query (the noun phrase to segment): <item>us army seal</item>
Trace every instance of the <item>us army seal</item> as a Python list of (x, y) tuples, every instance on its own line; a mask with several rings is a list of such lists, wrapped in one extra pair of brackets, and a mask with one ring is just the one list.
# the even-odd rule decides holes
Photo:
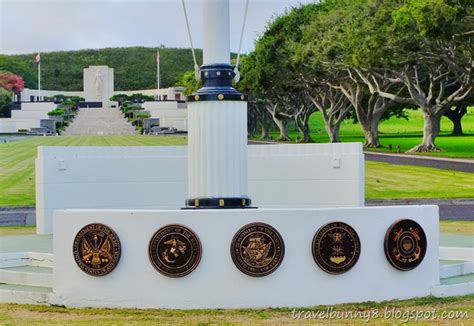
[(390, 226), (385, 235), (384, 248), (386, 257), (392, 266), (403, 271), (407, 271), (415, 268), (421, 263), (425, 255), (427, 247), (427, 240), (423, 228), (413, 220), (405, 219), (396, 222)]
[(284, 243), (282, 238), (278, 231), (268, 224), (262, 223), (252, 223), (244, 226), (236, 233), (232, 240), (230, 249), (233, 262), (239, 270), (248, 275), (258, 277), (265, 276), (276, 270), (282, 262), (284, 255)]
[(93, 276), (103, 276), (111, 272), (117, 265), (120, 259), (121, 253), (121, 246), (120, 241), (116, 233), (106, 225), (97, 223), (87, 225), (80, 230), (74, 239), (73, 246), (73, 256), (77, 264), (82, 271)]
[(312, 242), (312, 251), (314, 260), (319, 267), (326, 272), (332, 274), (339, 274), (349, 271), (356, 263), (360, 255), (361, 247), (359, 237), (353, 228), (347, 224), (340, 222), (334, 222), (322, 226), (316, 233)]
[(152, 264), (157, 271), (169, 277), (181, 277), (189, 274), (197, 267), (200, 261), (202, 249), (200, 241), (198, 237), (192, 230), (185, 226), (174, 224), (162, 227), (153, 235), (149, 243), (149, 258)]

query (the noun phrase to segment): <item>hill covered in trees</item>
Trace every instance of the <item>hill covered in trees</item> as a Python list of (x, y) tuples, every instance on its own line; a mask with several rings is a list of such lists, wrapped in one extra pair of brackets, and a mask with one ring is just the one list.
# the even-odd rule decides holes
[[(115, 70), (115, 90), (131, 90), (148, 89), (156, 87), (156, 56), (157, 48), (135, 47), (121, 48), (90, 49), (74, 51), (46, 52), (41, 54), (41, 79), (43, 89), (68, 91), (83, 90), (83, 69), (91, 65), (107, 65)], [(161, 83), (162, 87), (168, 87), (174, 85), (186, 71), (193, 70), (193, 63), (191, 50), (182, 48), (160, 48), (160, 57)], [(35, 53), (18, 55), (0, 55), (0, 70), (9, 71), (21, 76), (25, 81), (25, 88), (37, 88), (37, 67), (34, 63)], [(202, 63), (202, 50), (196, 50), (198, 63)]]

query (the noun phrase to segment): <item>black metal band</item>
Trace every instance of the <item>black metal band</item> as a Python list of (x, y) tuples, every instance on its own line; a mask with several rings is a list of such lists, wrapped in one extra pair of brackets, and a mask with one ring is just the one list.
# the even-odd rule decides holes
[(187, 199), (185, 202), (187, 209), (228, 209), (247, 208), (251, 208), (251, 200), (247, 197), (224, 197), (220, 198), (203, 198)]
[(201, 66), (200, 71), (200, 75), (203, 87), (193, 94), (187, 96), (187, 102), (208, 101), (247, 101), (247, 97), (235, 89), (232, 85), (232, 81), (235, 76), (232, 65), (228, 64), (210, 64)]

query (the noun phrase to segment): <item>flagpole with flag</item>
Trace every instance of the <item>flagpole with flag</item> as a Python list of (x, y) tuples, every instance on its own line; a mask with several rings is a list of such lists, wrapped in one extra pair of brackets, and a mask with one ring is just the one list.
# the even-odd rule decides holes
[(42, 100), (41, 99), (41, 59), (39, 51), (35, 58), (35, 62), (38, 66), (38, 101)]
[(158, 100), (161, 100), (160, 91), (160, 54), (158, 49), (157, 52), (156, 60), (157, 68), (157, 86)]

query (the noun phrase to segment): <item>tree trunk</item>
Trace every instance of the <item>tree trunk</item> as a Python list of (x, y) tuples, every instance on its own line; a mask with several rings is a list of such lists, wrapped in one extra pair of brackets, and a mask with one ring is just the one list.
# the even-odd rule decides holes
[(261, 138), (262, 140), (266, 140), (270, 138), (269, 133), (269, 128), (265, 121), (262, 121), (261, 126), (262, 126), (261, 131)]
[(309, 119), (309, 117), (305, 117), (302, 119), (298, 118), (294, 119), (296, 120), (296, 124), (303, 137), (301, 141), (301, 142), (305, 143), (314, 142), (310, 134)]
[(440, 127), (440, 121), (442, 115), (436, 114), (430, 114), (423, 110), (424, 116), (424, 121), (423, 138), (422, 143), (414, 147), (407, 152), (436, 152), (441, 150), (435, 145), (435, 139), (439, 133)]
[(340, 132), (340, 123), (333, 124), (327, 123), (325, 123), (326, 130), (329, 137), (330, 142), (333, 143), (339, 143), (340, 141), (339, 130)]
[(364, 141), (364, 147), (373, 148), (377, 148), (381, 147), (381, 145), (379, 141), (379, 131), (378, 129), (381, 117), (377, 116), (372, 117), (369, 121), (363, 121), (365, 122), (360, 121), (362, 128), (363, 128), (365, 140)]
[(450, 119), (453, 124), (453, 128), (452, 135), (463, 135), (462, 124), (461, 122), (463, 117), (467, 112), (467, 105), (463, 104), (458, 104), (455, 109), (448, 109), (444, 115)]
[(277, 117), (273, 116), (273, 119), (275, 123), (279, 129), (280, 133), (280, 135), (277, 140), (280, 141), (289, 141), (290, 139), (288, 135), (288, 122), (283, 119), (278, 119)]

